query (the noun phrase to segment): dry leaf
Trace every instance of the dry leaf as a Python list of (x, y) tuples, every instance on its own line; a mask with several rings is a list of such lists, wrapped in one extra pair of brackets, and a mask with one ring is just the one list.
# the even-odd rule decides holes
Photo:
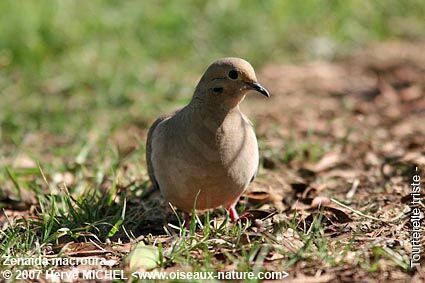
[(331, 169), (338, 165), (342, 160), (341, 159), (341, 154), (336, 152), (330, 152), (322, 157), (318, 163), (317, 162), (313, 168), (313, 169), (315, 172), (319, 172)]
[(329, 198), (324, 196), (316, 196), (312, 201), (310, 207), (313, 208), (319, 207), (321, 206), (330, 204), (331, 202)]

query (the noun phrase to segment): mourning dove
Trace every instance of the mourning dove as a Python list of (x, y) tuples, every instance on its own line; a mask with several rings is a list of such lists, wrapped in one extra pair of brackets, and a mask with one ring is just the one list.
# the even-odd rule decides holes
[(190, 213), (193, 209), (200, 210), (212, 209), (222, 206), (228, 210), (231, 220), (236, 221), (239, 217), (234, 206), (239, 198), (254, 178), (258, 169), (259, 159), (258, 145), (255, 133), (251, 123), (240, 110), (239, 105), (243, 100), (248, 91), (253, 90), (269, 97), (269, 92), (258, 83), (253, 67), (245, 60), (237, 58), (223, 58), (214, 62), (209, 66), (197, 85), (193, 96), (189, 104), (174, 114), (157, 119), (149, 129), (146, 148), (146, 157), (149, 176), (155, 188), (159, 188), (166, 200), (183, 211)]

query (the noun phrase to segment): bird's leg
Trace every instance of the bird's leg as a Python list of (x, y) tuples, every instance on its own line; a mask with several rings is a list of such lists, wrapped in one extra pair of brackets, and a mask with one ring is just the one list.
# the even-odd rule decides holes
[(238, 214), (235, 207), (236, 205), (236, 203), (228, 207), (227, 210), (229, 213), (230, 218), (232, 223), (235, 223), (242, 220), (243, 220), (245, 221), (250, 219), (254, 216), (249, 212), (245, 212), (240, 215), (238, 215)]
[(229, 213), (230, 218), (232, 223), (234, 223), (238, 221), (240, 217), (239, 216), (236, 210), (235, 205), (237, 204), (232, 204), (231, 206), (227, 208), (227, 210)]
[(191, 218), (191, 214), (189, 213), (183, 212), (184, 220), (184, 227), (187, 229), (191, 228), (190, 227)]

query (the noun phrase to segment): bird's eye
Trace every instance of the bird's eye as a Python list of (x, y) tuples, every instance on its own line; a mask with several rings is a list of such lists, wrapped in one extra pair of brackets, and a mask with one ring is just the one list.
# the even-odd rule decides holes
[(234, 80), (238, 78), (238, 72), (235, 70), (230, 70), (228, 74), (229, 78)]
[(217, 88), (213, 88), (213, 91), (216, 93), (220, 93), (224, 90), (223, 89), (222, 87), (215, 87)]

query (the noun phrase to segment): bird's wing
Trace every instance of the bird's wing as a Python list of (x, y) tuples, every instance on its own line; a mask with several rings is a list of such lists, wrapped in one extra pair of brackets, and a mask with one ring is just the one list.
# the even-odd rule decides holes
[(253, 176), (252, 177), (250, 181), (250, 183), (252, 183), (256, 177), (256, 176), (258, 172), (258, 166), (257, 169)]
[[(248, 127), (254, 131), (254, 126), (253, 124), (248, 117), (241, 112), (240, 112), (245, 122), (246, 122)], [(256, 177), (257, 174), (259, 169), (259, 164), (258, 162), (257, 167), (253, 175), (250, 180), (250, 183), (252, 183)], [(259, 144), (258, 146), (258, 152), (259, 150)]]
[[(258, 161), (257, 166), (257, 167), (250, 181), (250, 183), (252, 183), (256, 177), (258, 173), (259, 167), (260, 165)], [(259, 147), (258, 145), (258, 149), (259, 151)]]
[(159, 185), (156, 179), (151, 158), (152, 148), (152, 141), (156, 127), (163, 121), (169, 118), (171, 116), (164, 116), (159, 118), (153, 123), (149, 129), (147, 136), (146, 147), (146, 159), (148, 174), (153, 186), (155, 189), (159, 189)]

